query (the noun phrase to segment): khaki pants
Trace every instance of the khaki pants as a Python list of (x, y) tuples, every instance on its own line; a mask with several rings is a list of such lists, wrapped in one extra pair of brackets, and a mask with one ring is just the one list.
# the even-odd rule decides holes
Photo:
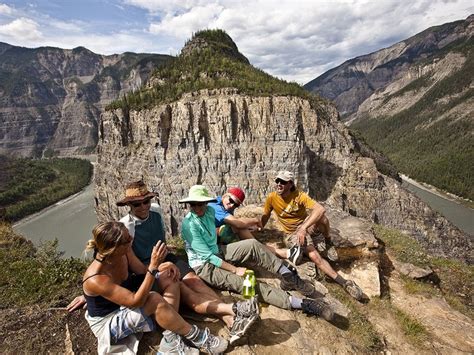
[[(220, 246), (220, 252), (222, 259), (235, 265), (247, 265), (251, 267), (257, 265), (271, 272), (276, 274), (282, 265), (282, 261), (265, 248), (261, 243), (254, 239), (248, 239)], [(242, 293), (243, 283), (244, 278), (206, 262), (206, 264), (196, 269), (196, 274), (208, 284), (219, 289)], [(256, 289), (256, 293), (261, 301), (285, 309), (290, 309), (289, 295), (285, 291), (262, 282), (257, 282)]]

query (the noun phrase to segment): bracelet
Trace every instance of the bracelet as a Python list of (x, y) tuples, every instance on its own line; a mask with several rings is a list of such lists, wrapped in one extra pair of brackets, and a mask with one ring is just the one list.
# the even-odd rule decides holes
[(147, 273), (148, 271), (156, 280), (158, 275), (159, 278), (158, 270), (156, 269), (151, 270), (147, 269)]

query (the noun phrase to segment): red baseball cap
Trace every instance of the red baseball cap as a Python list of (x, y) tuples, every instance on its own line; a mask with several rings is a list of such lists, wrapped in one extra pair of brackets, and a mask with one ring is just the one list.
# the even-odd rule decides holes
[(229, 193), (235, 196), (239, 201), (236, 201), (241, 204), (242, 204), (245, 198), (245, 194), (243, 190), (241, 188), (237, 187), (230, 187), (227, 191), (227, 193)]

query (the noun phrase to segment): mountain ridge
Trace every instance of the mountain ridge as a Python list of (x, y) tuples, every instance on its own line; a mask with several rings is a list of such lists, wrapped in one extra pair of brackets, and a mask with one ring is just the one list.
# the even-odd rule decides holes
[(15, 156), (35, 157), (86, 153), (94, 150), (97, 143), (97, 124), (99, 116), (107, 104), (128, 92), (135, 90), (145, 82), (155, 68), (172, 57), (166, 55), (125, 52), (121, 54), (103, 55), (97, 54), (84, 47), (65, 49), (50, 47), (27, 48), (14, 46), (6, 43), (0, 43), (0, 122), (5, 122), (0, 128), (0, 154), (11, 154)]

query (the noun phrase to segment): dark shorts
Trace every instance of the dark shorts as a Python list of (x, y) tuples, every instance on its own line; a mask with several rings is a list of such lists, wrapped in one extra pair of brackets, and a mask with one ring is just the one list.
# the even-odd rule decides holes
[(181, 281), (188, 273), (193, 272), (194, 274), (194, 270), (190, 267), (188, 263), (174, 254), (172, 253), (168, 253), (165, 259), (165, 261), (167, 261), (171, 262), (178, 267), (181, 277)]

